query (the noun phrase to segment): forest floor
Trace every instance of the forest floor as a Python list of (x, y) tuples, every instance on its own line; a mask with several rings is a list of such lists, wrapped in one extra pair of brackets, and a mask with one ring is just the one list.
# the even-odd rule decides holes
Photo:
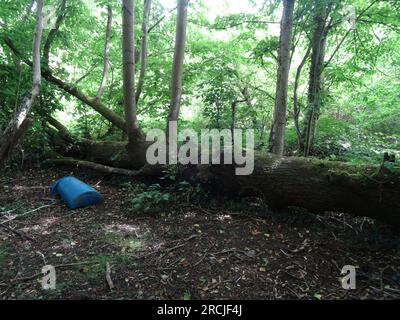
[[(271, 213), (258, 199), (243, 199), (236, 201), (214, 198), (200, 192), (194, 197), (186, 190), (183, 195), (172, 194), (179, 199), (179, 205), (172, 203), (161, 203), (157, 213), (146, 213), (133, 210), (131, 202), (137, 182), (129, 183), (129, 178), (104, 175), (89, 171), (68, 169), (38, 169), (3, 174), (0, 179), (0, 279), (0, 299), (277, 299), (400, 299), (400, 236), (386, 226), (368, 219), (353, 218), (347, 215), (331, 213), (319, 216), (292, 209), (287, 212)], [(73, 175), (94, 186), (103, 194), (105, 202), (98, 206), (71, 211), (58, 199), (49, 196), (49, 188), (57, 179), (67, 175)], [(357, 266), (357, 290), (343, 290), (340, 281), (340, 271), (346, 265)], [(57, 290), (43, 291), (41, 284), (41, 270), (44, 265), (56, 265)], [(107, 263), (111, 271), (109, 275), (115, 287), (111, 290), (106, 277)]]

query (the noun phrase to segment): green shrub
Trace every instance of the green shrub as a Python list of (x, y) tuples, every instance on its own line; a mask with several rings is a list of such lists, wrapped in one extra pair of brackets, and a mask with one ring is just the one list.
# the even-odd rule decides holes
[(168, 203), (172, 199), (171, 194), (160, 191), (161, 187), (158, 183), (147, 188), (147, 190), (137, 194), (131, 199), (131, 203), (135, 211), (141, 211), (146, 213), (159, 211), (160, 207), (164, 204)]

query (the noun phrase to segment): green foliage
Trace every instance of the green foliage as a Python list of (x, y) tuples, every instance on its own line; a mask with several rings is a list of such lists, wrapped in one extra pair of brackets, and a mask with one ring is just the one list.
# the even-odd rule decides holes
[(190, 292), (185, 292), (182, 298), (184, 301), (188, 301), (192, 300), (192, 296)]
[(378, 163), (382, 161), (384, 152), (400, 156), (400, 135), (385, 135), (384, 133), (367, 130), (363, 126), (353, 125), (347, 122), (339, 121), (333, 118), (324, 117), (319, 121), (313, 153), (314, 155), (324, 159), (346, 161), (360, 163)]
[[(324, 0), (334, 23), (328, 34), (325, 61), (329, 62), (324, 70), (325, 88), (320, 118), (317, 125), (313, 155), (334, 160), (379, 162), (385, 151), (399, 155), (400, 149), (400, 97), (398, 92), (400, 75), (400, 25), (400, 7), (398, 1), (346, 0)], [(236, 126), (243, 129), (252, 128), (256, 131), (256, 147), (265, 148), (272, 125), (277, 74), (277, 63), (281, 1), (244, 0), (239, 2), (202, 1), (190, 2), (188, 33), (185, 60), (181, 127), (200, 130), (206, 127), (230, 128), (232, 121), (232, 102), (238, 101), (236, 112)], [(105, 29), (107, 18), (107, 5), (111, 5), (114, 13), (110, 47), (110, 60), (111, 72), (102, 102), (119, 115), (123, 115), (122, 91), (121, 36), (121, 10), (119, 2), (106, 0), (68, 0), (66, 16), (51, 48), (50, 66), (55, 76), (77, 87), (91, 98), (96, 94), (102, 74)], [(53, 155), (48, 142), (48, 130), (42, 115), (46, 113), (57, 118), (76, 136), (98, 140), (121, 140), (123, 134), (100, 115), (47, 81), (43, 81), (41, 96), (31, 112), (35, 121), (22, 146), (23, 152), (17, 153), (13, 166), (18, 167), (24, 162), (40, 163), (42, 159)], [(176, 13), (170, 14), (157, 23), (162, 16), (171, 9), (165, 1), (154, 0), (150, 22), (154, 28), (149, 34), (148, 65), (142, 97), (138, 104), (138, 114), (141, 126), (145, 131), (154, 128), (164, 129), (170, 98), (170, 86), (176, 22)], [(4, 129), (13, 113), (31, 87), (31, 68), (21, 63), (2, 40), (0, 46), (0, 132)], [(298, 154), (297, 135), (293, 123), (292, 96), (296, 70), (308, 47), (313, 28), (313, 1), (296, 0), (292, 61), (289, 82), (288, 119), (286, 145), (289, 154)], [(29, 10), (29, 0), (0, 1), (0, 20), (2, 33), (10, 37), (25, 57), (30, 58), (35, 19), (33, 9)], [(307, 94), (310, 59), (307, 59), (299, 81), (300, 123), (302, 127)], [(342, 23), (347, 6), (354, 7), (356, 14), (365, 13), (349, 34), (347, 23)], [(137, 1), (135, 18), (136, 46), (140, 46), (143, 2)], [(139, 203), (149, 202), (148, 198), (153, 196), (161, 201), (164, 196), (143, 194)], [(59, 0), (48, 0), (45, 4), (59, 6)], [(50, 30), (44, 30), (45, 40)], [(139, 74), (139, 62), (136, 68)]]
[(158, 183), (149, 187), (144, 191), (134, 195), (131, 199), (131, 203), (135, 211), (147, 213), (156, 211), (160, 210), (161, 206), (167, 203), (171, 200), (171, 193), (166, 193), (161, 191), (161, 187)]
[(8, 256), (8, 254), (6, 250), (0, 249), (0, 266), (1, 266), (6, 263)]

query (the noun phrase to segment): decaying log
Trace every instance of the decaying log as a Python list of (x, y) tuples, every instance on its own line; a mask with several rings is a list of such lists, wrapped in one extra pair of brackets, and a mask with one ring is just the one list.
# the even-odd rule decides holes
[[(257, 154), (255, 160), (255, 168), (253, 174), (246, 176), (235, 176), (236, 165), (210, 165), (188, 166), (180, 168), (177, 172), (191, 182), (199, 182), (217, 192), (234, 197), (255, 196), (262, 198), (268, 206), (274, 209), (284, 209), (290, 207), (304, 208), (313, 213), (335, 212), (346, 213), (362, 217), (370, 217), (400, 227), (400, 173), (380, 174), (379, 166), (361, 165), (352, 165), (344, 163), (301, 158), (280, 157), (268, 154)], [(166, 171), (160, 166), (156, 167), (146, 166), (141, 170), (137, 171), (109, 168), (84, 161), (63, 159), (51, 161), (57, 165), (76, 165), (109, 173), (126, 174), (130, 176), (160, 176)]]
[(212, 166), (202, 169), (202, 179), (220, 191), (233, 196), (242, 196), (251, 195), (263, 197), (269, 206), (274, 209), (282, 209), (290, 207), (300, 207), (315, 213), (333, 212), (348, 213), (356, 216), (369, 217), (395, 225), (400, 226), (400, 172), (384, 175), (380, 174), (379, 166), (359, 165), (353, 165), (344, 163), (300, 158), (279, 157), (268, 154), (259, 155), (255, 158), (255, 170), (251, 176), (235, 176), (235, 166)]

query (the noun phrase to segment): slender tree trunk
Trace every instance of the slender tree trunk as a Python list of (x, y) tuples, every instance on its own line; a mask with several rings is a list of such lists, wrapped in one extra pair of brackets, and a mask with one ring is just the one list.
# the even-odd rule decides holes
[(311, 46), (309, 46), (305, 55), (303, 59), (297, 69), (296, 74), (293, 93), (293, 104), (294, 122), (296, 130), (298, 143), (299, 147), (301, 146), (301, 131), (300, 127), (299, 118), (301, 110), (299, 104), (298, 93), (298, 89), (301, 76), (301, 73), (304, 67), (304, 66), (308, 59), (311, 52)]
[(26, 96), (21, 105), (15, 113), (12, 119), (0, 138), (0, 166), (2, 166), (12, 153), (13, 149), (17, 146), (25, 132), (27, 131), (32, 121), (27, 117), (31, 108), (40, 92), (41, 78), (41, 64), (40, 51), (43, 28), (43, 22), (42, 11), (44, 4), (44, 0), (38, 0), (37, 3), (36, 22), (36, 26), (32, 49), (33, 53), (33, 83), (32, 88), (28, 95)]
[[(188, 0), (178, 0), (178, 10), (176, 32), (175, 50), (174, 57), (172, 73), (171, 91), (170, 114), (169, 112), (168, 122), (174, 121), (178, 121), (179, 117), (181, 103), (182, 89), (183, 66), (184, 60), (184, 56), (186, 40), (187, 18), (187, 14)], [(167, 132), (169, 131), (167, 126)]]
[(135, 56), (134, 33), (134, 12), (135, 14), (134, 0), (123, 0), (123, 6), (122, 10), (123, 18), (123, 81), (124, 106), (125, 116), (128, 137), (131, 145), (133, 145), (137, 140), (137, 133), (139, 128), (137, 120), (135, 97)]
[(136, 105), (139, 101), (142, 93), (146, 72), (147, 66), (148, 44), (147, 46), (148, 40), (148, 27), (150, 14), (151, 10), (152, 0), (144, 0), (144, 9), (142, 25), (142, 29), (141, 52), (141, 63), (140, 74), (136, 92)]
[(284, 152), (284, 143), (286, 122), (288, 87), (288, 81), (290, 65), (290, 55), (292, 35), (294, 7), (295, 0), (283, 0), (284, 8), (281, 24), (281, 31), (279, 52), (278, 61), (278, 74), (275, 105), (274, 124), (272, 132), (271, 149), (272, 153), (282, 156)]
[(112, 8), (109, 4), (107, 8), (108, 12), (108, 15), (106, 31), (106, 36), (104, 52), (104, 62), (102, 80), (96, 96), (96, 100), (100, 100), (104, 92), (108, 78), (110, 65), (109, 58), (110, 46), (110, 42), (112, 25), (113, 13)]
[(323, 79), (322, 74), (324, 65), (326, 46), (326, 19), (327, 21), (326, 5), (320, 1), (315, 0), (315, 6), (314, 21), (315, 27), (312, 40), (312, 50), (308, 94), (308, 103), (304, 120), (302, 136), (301, 142), (304, 153), (304, 156), (308, 157), (310, 153), (313, 142), (316, 122), (319, 116), (321, 101), (321, 95), (323, 87)]

